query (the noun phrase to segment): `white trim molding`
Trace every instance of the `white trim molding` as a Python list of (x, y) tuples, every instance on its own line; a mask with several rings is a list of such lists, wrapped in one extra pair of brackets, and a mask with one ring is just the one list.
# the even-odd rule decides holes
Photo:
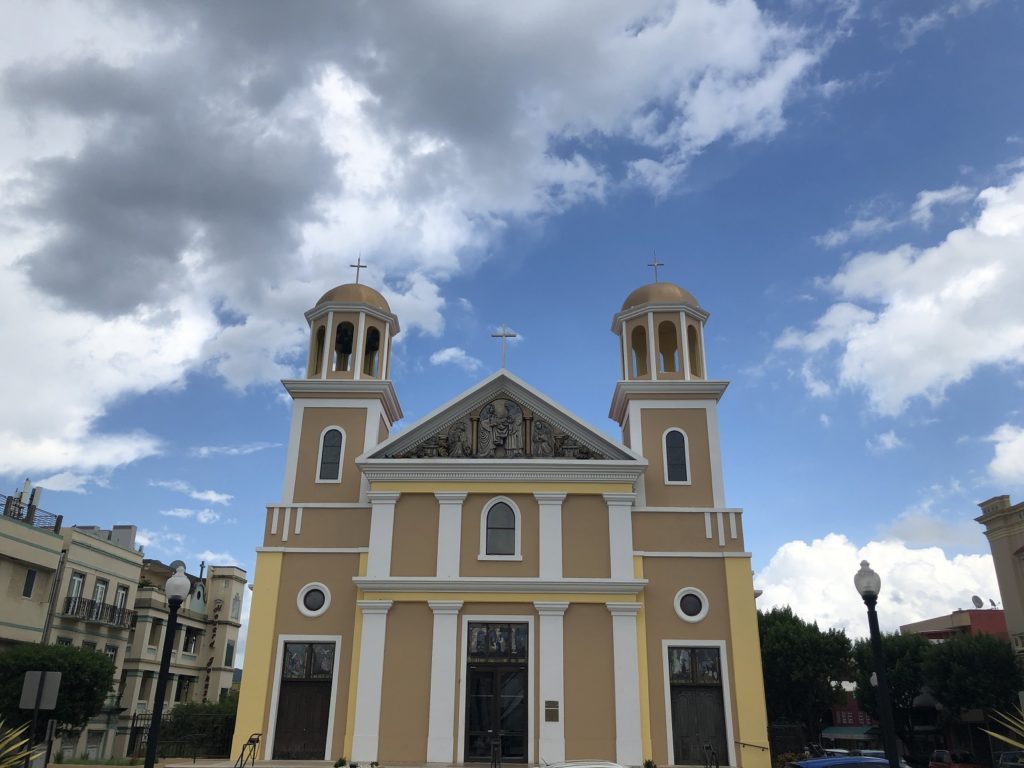
[(545, 594), (596, 594), (635, 595), (640, 593), (649, 582), (645, 579), (603, 579), (599, 578), (557, 579), (486, 577), (460, 578), (456, 579), (420, 577), (354, 577), (353, 581), (358, 588), (368, 592), (379, 593), (409, 592), (414, 593), (489, 593), (512, 594), (522, 593)]
[[(322, 430), (319, 439), (317, 455), (317, 460), (315, 466), (315, 484), (325, 483), (340, 484), (342, 480), (345, 450), (347, 446), (347, 436), (345, 431), (342, 427), (335, 425), (329, 425)], [(333, 478), (321, 479), (321, 470), (323, 459), (324, 440), (327, 433), (332, 430), (337, 430), (341, 435), (341, 448), (338, 467), (337, 477)]]
[[(296, 598), (297, 609), (305, 616), (313, 618), (323, 615), (328, 609), (331, 603), (331, 594), (329, 589), (325, 584), (318, 582), (313, 582), (305, 585), (298, 591)], [(319, 609), (313, 610), (306, 607), (304, 603), (304, 599), (307, 593), (314, 590), (319, 590), (324, 596), (324, 603)]]
[[(673, 426), (666, 429), (661, 436), (661, 444), (664, 485), (670, 485), (687, 486), (692, 485), (692, 475), (690, 463), (690, 440), (686, 431), (677, 426)], [(684, 451), (685, 471), (686, 480), (670, 480), (669, 475), (667, 457), (668, 451), (667, 438), (670, 432), (677, 432), (682, 435), (684, 443), (683, 447)]]
[(427, 746), (427, 762), (448, 764), (454, 761), (455, 687), (458, 653), (458, 616), (464, 601), (427, 601), (433, 613), (432, 653)]
[[(675, 594), (673, 605), (675, 612), (679, 618), (688, 623), (697, 623), (703, 620), (707, 615), (709, 611), (709, 602), (705, 593), (694, 587), (684, 587)], [(687, 614), (682, 610), (681, 603), (682, 598), (689, 595), (694, 596), (700, 600), (701, 604), (701, 609), (696, 615), (692, 616)]]
[(639, 603), (605, 603), (612, 616), (613, 656), (616, 736), (616, 763), (629, 766), (641, 765), (643, 759), (641, 736), (639, 662), (637, 632), (637, 616), (643, 606)]
[(351, 760), (359, 762), (369, 762), (378, 760), (379, 732), (387, 613), (393, 605), (392, 601), (360, 600), (355, 602), (362, 614), (362, 625), (355, 706)]
[[(478, 560), (517, 561), (522, 561), (521, 539), (522, 535), (522, 516), (518, 506), (511, 498), (504, 496), (495, 496), (486, 502), (481, 510), (480, 529), (480, 543)], [(514, 550), (512, 554), (488, 554), (486, 549), (488, 528), (487, 521), (490, 512), (497, 504), (505, 503), (514, 513)]]
[(468, 494), (464, 492), (436, 492), (434, 495), (438, 502), (439, 508), (436, 566), (436, 577), (455, 578), (459, 577), (460, 559), (462, 511), (464, 501)]
[[(539, 578), (557, 579), (562, 577), (562, 505), (567, 493), (534, 492), (534, 496), (539, 506)], [(547, 760), (547, 762), (560, 762), (556, 760)]]
[(569, 606), (569, 602), (533, 602), (539, 616), (539, 653), (540, 657), (539, 694), (542, 710), (546, 710), (549, 700), (557, 703), (559, 716), (557, 721), (548, 722), (543, 711), (538, 713), (540, 724), (538, 759), (540, 763), (560, 763), (565, 761), (565, 738), (564, 733), (565, 711), (564, 682), (564, 614)]
[(280, 634), (278, 638), (275, 658), (270, 710), (267, 725), (267, 735), (264, 746), (264, 755), (266, 760), (272, 760), (276, 731), (283, 662), (284, 648), (285, 642), (305, 642), (318, 643), (333, 642), (335, 647), (327, 730), (325, 738), (324, 760), (330, 760), (334, 729), (339, 671), (342, 643), (342, 635)]
[(662, 643), (662, 666), (667, 744), (667, 760), (670, 765), (674, 763), (674, 747), (668, 653), (671, 647), (696, 648), (719, 648), (720, 664), (725, 724), (725, 738), (728, 749), (728, 765), (735, 766), (736, 761), (729, 668), (728, 663), (727, 644), (726, 640), (678, 640), (664, 639)]

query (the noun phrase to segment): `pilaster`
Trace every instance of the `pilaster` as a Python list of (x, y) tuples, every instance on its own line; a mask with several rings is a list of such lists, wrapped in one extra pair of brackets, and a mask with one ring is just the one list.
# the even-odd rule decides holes
[(641, 737), (639, 669), (637, 635), (637, 616), (642, 607), (640, 603), (605, 603), (612, 616), (614, 684), (615, 692), (616, 743), (616, 762), (629, 766), (641, 765), (643, 759)]
[[(539, 741), (539, 762), (544, 763), (557, 763), (565, 761), (564, 710), (564, 613), (569, 606), (569, 602), (533, 602), (540, 617), (539, 622), (539, 691), (541, 706)], [(549, 720), (549, 712), (558, 719)]]
[(367, 566), (367, 576), (380, 577), (386, 577), (390, 575), (390, 570), (395, 506), (400, 495), (400, 492), (372, 492), (367, 495), (372, 506)]
[(457, 645), (457, 620), (463, 601), (427, 601), (434, 614), (432, 648), (430, 698), (427, 745), (427, 763), (451, 763), (455, 758), (454, 729), (454, 718), (456, 687)]
[(377, 760), (379, 739), (381, 699), (387, 614), (393, 601), (370, 601), (362, 600), (355, 603), (362, 613), (362, 629), (361, 633), (352, 746), (352, 761), (368, 762)]
[(437, 577), (455, 578), (459, 577), (462, 508), (467, 492), (439, 492), (434, 494), (439, 503), (439, 516), (436, 573)]
[(608, 506), (610, 573), (611, 579), (630, 579), (634, 578), (632, 528), (631, 514), (636, 495), (632, 493), (605, 493), (603, 496)]
[(566, 493), (533, 493), (539, 505), (539, 578), (562, 578), (562, 523), (561, 519), (562, 503), (566, 497)]

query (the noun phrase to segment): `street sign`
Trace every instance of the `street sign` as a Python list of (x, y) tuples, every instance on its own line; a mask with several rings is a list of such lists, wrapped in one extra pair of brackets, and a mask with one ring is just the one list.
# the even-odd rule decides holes
[(36, 710), (55, 710), (62, 673), (54, 671), (34, 671), (26, 671), (19, 705), (20, 709)]

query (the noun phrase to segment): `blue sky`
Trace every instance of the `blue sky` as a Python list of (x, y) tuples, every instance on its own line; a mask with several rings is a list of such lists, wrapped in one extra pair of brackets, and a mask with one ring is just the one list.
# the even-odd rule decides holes
[(431, 4), (390, 13), (379, 5), (10, 3), (0, 35), (0, 280), (5, 289), (0, 352), (8, 364), (0, 407), (0, 479), (9, 493), (27, 476), (47, 487), (42, 506), (80, 524), (137, 523), (149, 556), (252, 566), (266, 504), (279, 501), (289, 410), (278, 379), (295, 375), (306, 352), (303, 313), (327, 289), (354, 277), (348, 265), (360, 255), (370, 266), (362, 279), (385, 293), (402, 322), (392, 375), (408, 424), (498, 368), (501, 353), (490, 332), (504, 322), (521, 335), (509, 352), (509, 369), (584, 419), (615, 435), (607, 413), (619, 366), (610, 319), (631, 289), (651, 280), (652, 253), (665, 263), (660, 276), (692, 291), (712, 316), (705, 332), (709, 373), (732, 382), (720, 408), (728, 503), (742, 508), (762, 606), (785, 604), (825, 625), (866, 632), (851, 576), (866, 556), (883, 575), (883, 622), (890, 627), (999, 596), (975, 504), (994, 495), (1024, 491), (1024, 308), (1024, 98), (1024, 7), (996, 0), (911, 3), (795, 0), (759, 6), (749, 2)]

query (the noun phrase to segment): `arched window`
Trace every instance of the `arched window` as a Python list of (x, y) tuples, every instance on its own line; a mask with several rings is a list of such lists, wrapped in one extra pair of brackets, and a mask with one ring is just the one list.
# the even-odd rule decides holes
[(377, 377), (378, 375), (380, 342), (381, 336), (379, 331), (376, 327), (371, 327), (367, 330), (363, 366), (362, 372), (366, 375)]
[(481, 544), (480, 559), (521, 560), (521, 518), (519, 510), (509, 499), (499, 498), (491, 501), (483, 509), (481, 519)]
[(658, 327), (658, 342), (660, 358), (660, 372), (675, 372), (679, 370), (678, 341), (675, 322), (670, 321), (662, 321)]
[(692, 325), (687, 325), (687, 342), (691, 376), (696, 377), (703, 378), (703, 373), (701, 363), (702, 356), (699, 346), (698, 333), (696, 328)]
[(643, 326), (637, 325), (633, 330), (631, 334), (631, 345), (633, 369), (633, 377), (639, 377), (647, 375), (648, 371), (648, 348), (646, 334), (646, 330)]
[(669, 484), (690, 484), (690, 477), (687, 438), (684, 432), (675, 428), (671, 428), (665, 432), (663, 437), (664, 449), (664, 460), (665, 482)]
[(319, 456), (319, 470), (317, 476), (317, 482), (339, 482), (341, 478), (341, 463), (343, 455), (344, 435), (341, 429), (336, 427), (329, 427), (321, 433)]
[(315, 347), (312, 356), (312, 365), (309, 374), (311, 377), (320, 375), (323, 364), (323, 357), (325, 337), (326, 332), (325, 328), (322, 324), (317, 330), (314, 343)]
[(342, 322), (337, 327), (335, 343), (335, 352), (334, 371), (349, 371), (351, 367), (351, 359), (353, 348), (354, 326), (349, 322)]

